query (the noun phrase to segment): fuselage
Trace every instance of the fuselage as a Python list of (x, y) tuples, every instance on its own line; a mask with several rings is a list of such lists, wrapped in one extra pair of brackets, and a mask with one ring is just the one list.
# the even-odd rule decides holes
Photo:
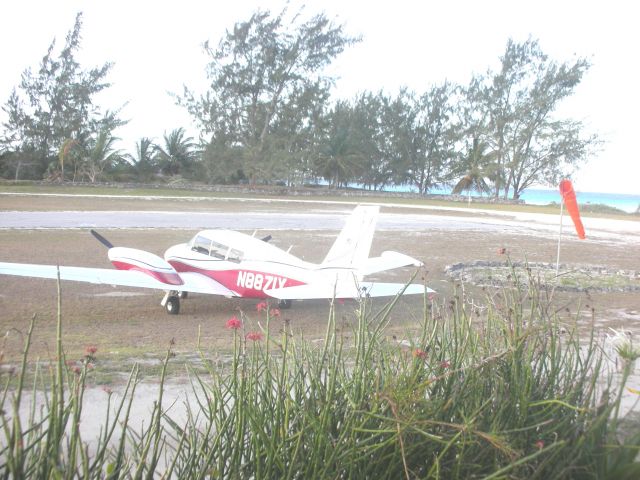
[(336, 275), (344, 274), (344, 269), (329, 268), (307, 262), (279, 248), (260, 239), (239, 232), (224, 230), (207, 230), (200, 232), (187, 243), (170, 247), (165, 254), (165, 259), (178, 272), (195, 272), (212, 279), (233, 292), (236, 296), (252, 298), (268, 298), (266, 291), (315, 283), (335, 282)]

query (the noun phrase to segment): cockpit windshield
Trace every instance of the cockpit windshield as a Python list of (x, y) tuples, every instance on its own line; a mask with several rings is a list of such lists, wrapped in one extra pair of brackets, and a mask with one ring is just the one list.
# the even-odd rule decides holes
[(236, 262), (240, 262), (243, 258), (243, 252), (214, 241), (201, 235), (196, 235), (191, 242), (191, 249), (199, 253), (223, 260), (226, 260)]

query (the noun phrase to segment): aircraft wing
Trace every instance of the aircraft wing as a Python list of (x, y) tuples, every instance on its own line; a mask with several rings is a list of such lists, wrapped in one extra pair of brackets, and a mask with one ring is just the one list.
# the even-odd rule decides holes
[[(132, 287), (180, 291), (228, 296), (237, 296), (237, 294), (215, 281), (198, 273), (184, 272), (179, 274), (183, 283), (179, 285), (168, 284), (139, 271), (81, 267), (59, 266), (61, 280), (76, 281), (96, 284), (113, 285)], [(58, 267), (51, 265), (11, 263), (0, 262), (0, 275), (9, 275), (29, 277), (56, 279)]]
[(434, 292), (433, 290), (422, 285), (418, 284), (387, 283), (373, 282), (361, 282), (357, 285), (355, 284), (348, 284), (342, 285), (336, 288), (328, 284), (313, 284), (274, 289), (264, 291), (267, 295), (280, 300), (330, 299), (335, 298), (353, 298), (394, 296), (400, 294), (422, 294)]

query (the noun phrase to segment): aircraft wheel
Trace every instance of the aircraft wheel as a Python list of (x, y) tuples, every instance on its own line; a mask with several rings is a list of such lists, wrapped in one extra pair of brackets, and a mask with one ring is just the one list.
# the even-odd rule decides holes
[(179, 294), (179, 298), (182, 299), (186, 299), (188, 296), (188, 292), (186, 291), (181, 291)]
[(278, 307), (281, 309), (287, 309), (291, 308), (292, 302), (291, 300), (280, 300), (278, 303)]
[(168, 314), (176, 315), (179, 313), (180, 309), (180, 304), (179, 297), (177, 296), (170, 296), (167, 300), (165, 306), (166, 310)]

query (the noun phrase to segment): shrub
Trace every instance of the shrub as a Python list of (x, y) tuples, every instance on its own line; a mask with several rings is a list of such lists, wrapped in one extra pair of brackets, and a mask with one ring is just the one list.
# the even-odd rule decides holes
[(266, 325), (259, 332), (244, 314), (227, 330), (234, 345), (230, 361), (213, 360), (203, 351), (207, 374), (190, 373), (195, 408), (187, 406), (187, 422), (178, 423), (164, 412), (162, 399), (164, 380), (171, 352), (166, 357), (154, 410), (138, 432), (128, 428), (138, 375), (134, 368), (114, 417), (107, 412), (94, 452), (89, 453), (77, 427), (81, 415), (87, 363), (75, 372), (65, 365), (61, 343), (62, 329), (59, 317), (58, 356), (49, 377), (38, 371), (34, 384), (43, 383), (46, 400), (40, 417), (34, 408), (24, 423), (17, 414), (22, 399), (32, 327), (26, 339), (25, 352), (16, 388), (5, 387), (1, 419), (4, 435), (0, 472), (3, 477), (138, 478), (162, 474), (166, 478), (579, 478), (638, 478), (640, 465), (634, 461), (639, 449), (640, 434), (629, 435), (624, 443), (619, 439), (620, 401), (634, 359), (626, 360), (621, 381), (614, 383), (594, 335), (581, 340), (576, 330), (564, 333), (533, 281), (497, 291), (482, 314), (458, 297), (448, 303), (432, 304), (425, 298), (423, 321), (409, 335), (410, 341), (400, 343), (385, 333), (395, 301), (376, 311), (367, 300), (359, 303), (354, 330), (345, 334), (337, 327), (332, 309), (323, 343), (310, 342), (286, 329), (275, 335), (269, 327), (271, 310), (265, 307)]

